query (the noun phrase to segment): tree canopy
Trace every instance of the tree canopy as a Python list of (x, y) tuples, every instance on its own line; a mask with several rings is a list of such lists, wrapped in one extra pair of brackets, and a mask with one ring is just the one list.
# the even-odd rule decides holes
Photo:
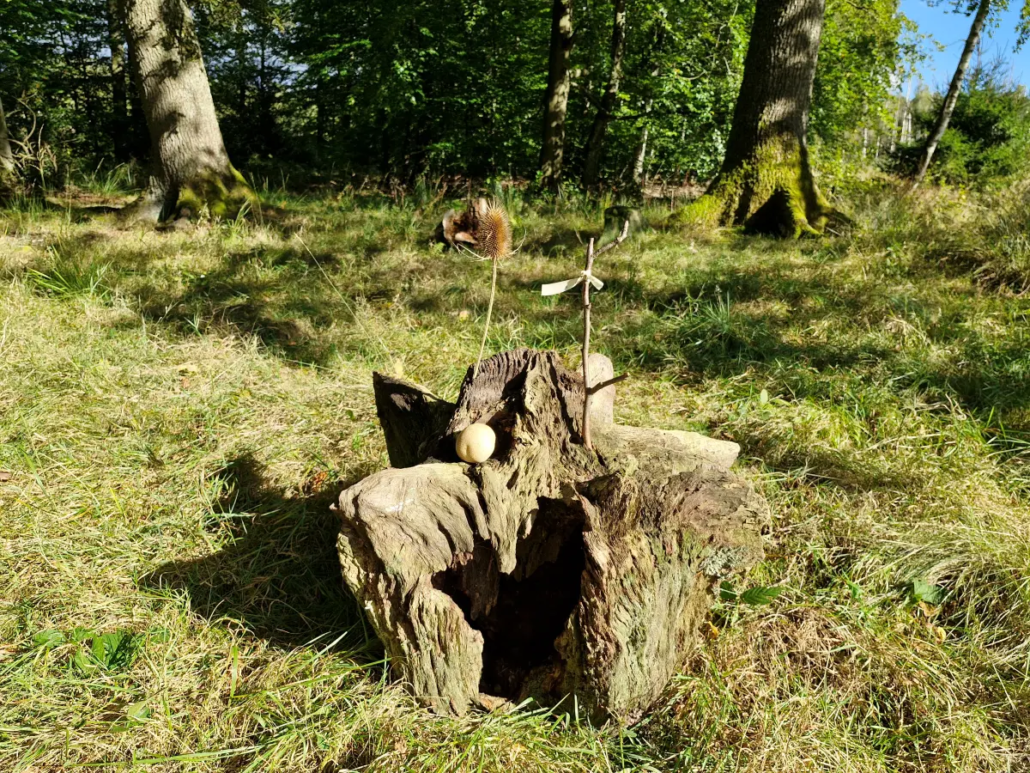
[[(550, 1), (425, 0), (360, 3), (350, 0), (190, 0), (228, 154), (240, 168), (253, 174), (328, 181), (367, 176), (409, 183), (422, 176), (459, 175), (475, 178), (535, 178), (539, 169), (551, 23)], [(669, 0), (625, 0), (625, 43), (617, 87), (609, 112), (599, 170), (601, 180), (620, 189), (653, 178), (679, 184), (711, 180), (722, 161), (740, 85), (754, 11), (754, 0), (712, 0), (706, 4)], [(12, 0), (4, 6), (5, 35), (0, 40), (0, 90), (13, 140), (29, 144), (50, 176), (128, 160), (147, 161), (150, 150), (138, 95), (125, 70), (124, 36), (112, 0)], [(809, 120), (809, 142), (816, 159), (872, 157), (902, 138), (904, 118), (892, 93), (917, 54), (910, 22), (899, 12), (897, 0), (828, 0)], [(564, 184), (577, 184), (587, 163), (588, 145), (611, 75), (613, 3), (576, 0), (564, 147)]]

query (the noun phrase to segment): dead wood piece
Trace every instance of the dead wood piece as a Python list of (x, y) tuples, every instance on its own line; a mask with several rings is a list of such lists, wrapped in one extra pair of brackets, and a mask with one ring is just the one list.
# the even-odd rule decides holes
[[(376, 394), (392, 459), (423, 461), (403, 469), (388, 469), (367, 478), (341, 494), (339, 552), (345, 580), (377, 630), (396, 669), (415, 694), (439, 712), (461, 713), (473, 705), (498, 705), (531, 697), (550, 706), (574, 696), (581, 710), (594, 718), (632, 722), (648, 709), (693, 649), (719, 578), (747, 569), (762, 557), (762, 531), (768, 526), (768, 506), (752, 487), (730, 470), (737, 445), (688, 433), (648, 430), (595, 422), (596, 450), (587, 451), (580, 436), (584, 386), (582, 376), (565, 368), (555, 353), (518, 350), (483, 360), (477, 374), (468, 373), (455, 406), (435, 399), (419, 387), (377, 377)], [(453, 451), (453, 434), (476, 421), (492, 425), (500, 440), (494, 457), (479, 466), (445, 461)], [(406, 431), (413, 453), (403, 452)]]
[(373, 385), (378, 417), (385, 435), (391, 465), (398, 468), (414, 466), (430, 456), (431, 450), (426, 447), (429, 442), (437, 439), (454, 411), (454, 405), (443, 400), (421, 387), (396, 378), (373, 373)]

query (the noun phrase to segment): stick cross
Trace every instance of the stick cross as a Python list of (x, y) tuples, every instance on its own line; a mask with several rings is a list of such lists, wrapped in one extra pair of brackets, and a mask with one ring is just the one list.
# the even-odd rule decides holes
[(589, 241), (585, 269), (576, 277), (564, 281), (546, 284), (541, 289), (541, 295), (546, 296), (559, 294), (582, 285), (582, 299), (584, 314), (584, 326), (582, 350), (582, 371), (585, 394), (584, 399), (582, 421), (582, 434), (584, 446), (588, 449), (592, 449), (589, 408), (592, 396), (603, 389), (625, 379), (625, 374), (591, 386), (589, 382), (588, 364), (591, 326), (591, 312), (590, 291), (591, 287), (599, 291), (605, 284), (593, 274), (593, 266), (596, 258), (623, 243), (629, 235), (629, 220), (623, 223), (621, 234), (614, 240), (595, 252), (593, 237)]

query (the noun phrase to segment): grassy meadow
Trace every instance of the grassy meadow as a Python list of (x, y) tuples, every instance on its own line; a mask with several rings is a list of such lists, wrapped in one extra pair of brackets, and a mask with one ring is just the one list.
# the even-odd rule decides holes
[[(993, 196), (930, 189), (910, 198), (880, 182), (852, 193), (844, 202), (859, 224), (853, 234), (785, 242), (726, 232), (642, 231), (594, 269), (607, 284), (594, 303), (594, 345), (631, 377), (620, 385), (615, 414), (622, 423), (699, 431), (741, 443), (741, 467), (769, 499), (774, 513), (766, 560), (743, 583), (783, 587), (774, 602), (756, 607), (721, 600), (697, 650), (648, 719), (633, 728), (598, 727), (529, 707), (451, 719), (422, 711), (390, 677), (380, 645), (341, 584), (330, 505), (343, 487), (388, 464), (370, 389), (373, 369), (408, 377), (451, 399), (477, 352), (489, 293), (489, 264), (430, 246), (429, 235), (443, 208), (429, 193), (400, 202), (348, 194), (294, 196), (268, 191), (269, 211), (248, 220), (154, 231), (57, 203), (23, 202), (0, 214), (0, 770), (495, 771), (1030, 771), (1030, 296), (1030, 196), (1019, 190)], [(503, 265), (488, 348), (552, 347), (576, 362), (581, 321), (577, 294), (541, 299), (539, 284), (574, 276), (581, 268), (585, 239), (600, 232), (601, 208), (585, 201), (534, 206), (508, 193), (520, 251)]]

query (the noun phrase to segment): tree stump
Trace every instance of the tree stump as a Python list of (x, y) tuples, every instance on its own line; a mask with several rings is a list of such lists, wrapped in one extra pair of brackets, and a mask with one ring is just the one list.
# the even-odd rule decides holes
[[(461, 714), (472, 705), (495, 706), (498, 698), (516, 701), (531, 697), (550, 706), (575, 697), (579, 711), (595, 720), (635, 721), (654, 702), (693, 648), (719, 578), (754, 565), (763, 555), (761, 534), (769, 522), (768, 506), (749, 484), (729, 471), (739, 447), (691, 433), (619, 426), (610, 421), (610, 400), (592, 400), (593, 451), (581, 445), (583, 385), (580, 375), (565, 368), (557, 354), (524, 349), (499, 354), (481, 363), (476, 377), (469, 369), (456, 405), (445, 402), (414, 385), (375, 374), (376, 405), (394, 467), (375, 474), (344, 491), (338, 504), (342, 523), (338, 547), (344, 578), (379, 634), (391, 662), (416, 696), (438, 711)], [(476, 466), (459, 462), (454, 449), (454, 434), (476, 421), (491, 425), (499, 439), (492, 459)], [(611, 363), (591, 362), (591, 371), (603, 372)]]
[(640, 208), (624, 205), (615, 205), (604, 210), (604, 227), (602, 235), (599, 241), (600, 246), (617, 238), (621, 232), (625, 223), (629, 221), (629, 234), (635, 234), (645, 226)]

